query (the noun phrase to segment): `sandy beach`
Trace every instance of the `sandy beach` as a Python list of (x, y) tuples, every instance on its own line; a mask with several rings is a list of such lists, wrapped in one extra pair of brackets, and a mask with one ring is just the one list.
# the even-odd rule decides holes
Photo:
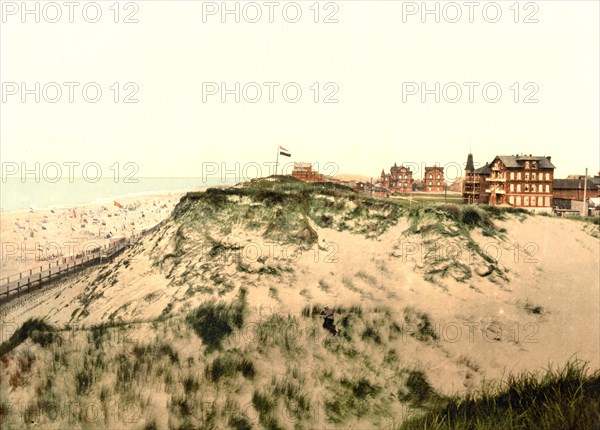
[(55, 261), (60, 258), (77, 254), (83, 251), (107, 244), (112, 240), (130, 237), (156, 225), (168, 216), (185, 192), (174, 191), (147, 195), (125, 196), (101, 203), (76, 205), (68, 207), (12, 211), (0, 213), (1, 248), (0, 253), (0, 277), (5, 278)]

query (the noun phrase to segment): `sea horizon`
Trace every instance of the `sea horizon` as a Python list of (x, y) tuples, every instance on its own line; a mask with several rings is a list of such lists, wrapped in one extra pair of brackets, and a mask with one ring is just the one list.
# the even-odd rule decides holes
[(127, 182), (123, 181), (115, 182), (113, 178), (105, 177), (94, 182), (81, 178), (62, 179), (56, 182), (40, 181), (24, 181), (20, 178), (3, 178), (0, 186), (2, 190), (0, 194), (0, 212), (5, 213), (23, 211), (32, 208), (40, 210), (66, 208), (76, 205), (98, 204), (107, 203), (114, 199), (169, 193), (182, 193), (201, 190), (207, 187), (223, 185), (234, 185), (242, 181), (237, 179), (225, 181), (198, 177), (143, 177)]

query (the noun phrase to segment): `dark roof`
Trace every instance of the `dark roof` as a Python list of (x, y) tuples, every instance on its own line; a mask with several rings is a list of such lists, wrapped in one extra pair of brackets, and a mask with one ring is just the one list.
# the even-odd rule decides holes
[(390, 170), (391, 172), (396, 171), (398, 171), (404, 169), (408, 171), (409, 172), (411, 172), (410, 168), (402, 165), (401, 166), (397, 166), (397, 163), (395, 163), (394, 166), (392, 166)]
[(425, 171), (436, 169), (438, 169), (442, 171), (443, 171), (443, 167), (437, 166), (433, 166), (431, 167), (425, 167)]
[(556, 168), (550, 161), (550, 157), (542, 156), (528, 156), (524, 155), (520, 156), (510, 155), (500, 155), (495, 158), (500, 159), (504, 165), (508, 168), (513, 168), (520, 167), (518, 161), (538, 161), (539, 165), (539, 168)]
[[(584, 179), (553, 179), (553, 189), (584, 189)], [(587, 190), (595, 190), (600, 184), (596, 184), (588, 179), (587, 186)]]
[(471, 153), (469, 153), (468, 156), (465, 170), (468, 171), (472, 171), (474, 170), (473, 157)]
[(491, 169), (489, 163), (486, 163), (485, 166), (483, 166), (479, 168), (474, 170), (474, 173), (477, 174), (489, 174), (491, 173)]

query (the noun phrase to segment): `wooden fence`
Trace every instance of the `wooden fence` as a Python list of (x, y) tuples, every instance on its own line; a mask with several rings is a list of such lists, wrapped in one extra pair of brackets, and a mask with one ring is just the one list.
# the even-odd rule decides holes
[(137, 235), (130, 238), (124, 238), (118, 241), (72, 256), (62, 257), (54, 261), (36, 268), (7, 277), (0, 280), (0, 303), (4, 303), (30, 291), (37, 289), (48, 283), (58, 280), (70, 274), (80, 271), (89, 266), (100, 264), (110, 261), (125, 249), (131, 246), (139, 240), (146, 232), (142, 232)]

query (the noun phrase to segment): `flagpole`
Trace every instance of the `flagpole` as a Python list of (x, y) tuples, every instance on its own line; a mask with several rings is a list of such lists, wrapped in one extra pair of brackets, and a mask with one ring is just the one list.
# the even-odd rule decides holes
[(277, 147), (276, 163), (276, 167), (275, 176), (277, 176), (278, 168), (278, 163), (279, 151), (279, 147)]

